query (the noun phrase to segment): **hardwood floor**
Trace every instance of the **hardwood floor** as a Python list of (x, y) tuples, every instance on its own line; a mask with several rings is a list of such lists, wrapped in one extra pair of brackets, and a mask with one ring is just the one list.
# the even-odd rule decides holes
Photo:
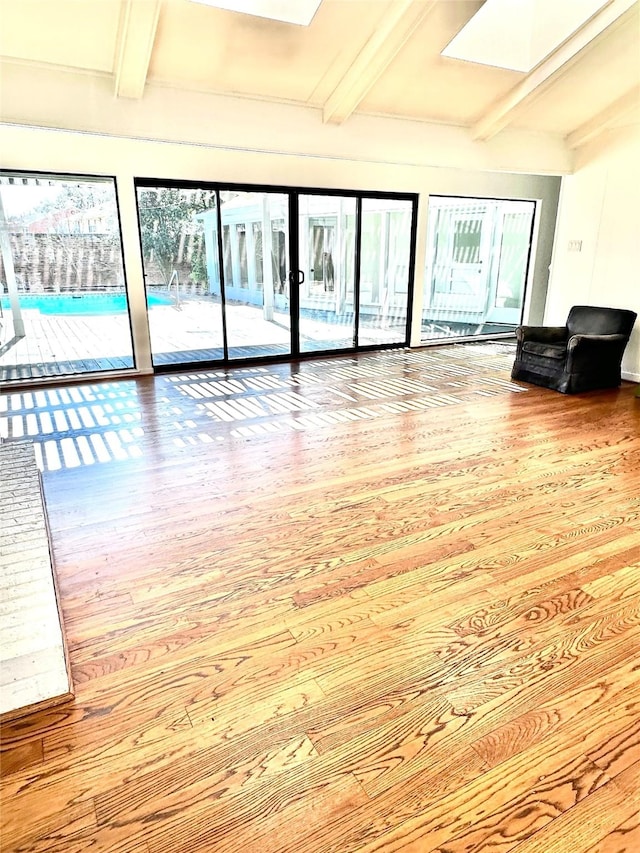
[(77, 700), (4, 726), (2, 745), (2, 850), (8, 853), (206, 853), (631, 853), (640, 849), (640, 404), (632, 386), (572, 397), (509, 382), (509, 346), (456, 346), (420, 352), (393, 352), (269, 367), (193, 373), (8, 395), (1, 411), (8, 440), (34, 440), (38, 446)]

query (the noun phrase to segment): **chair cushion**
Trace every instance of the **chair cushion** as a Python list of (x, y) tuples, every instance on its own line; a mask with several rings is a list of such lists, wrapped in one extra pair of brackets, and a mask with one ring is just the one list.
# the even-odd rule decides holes
[(542, 357), (564, 360), (566, 353), (566, 343), (556, 344), (552, 344), (534, 341), (525, 341), (522, 346), (523, 352)]

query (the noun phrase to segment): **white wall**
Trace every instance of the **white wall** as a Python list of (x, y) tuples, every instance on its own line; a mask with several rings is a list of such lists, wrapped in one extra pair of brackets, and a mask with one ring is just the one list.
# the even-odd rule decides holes
[[(579, 152), (574, 174), (563, 178), (556, 235), (545, 316), (545, 323), (563, 323), (572, 304), (586, 304), (628, 308), (640, 314), (640, 125), (610, 131)], [(640, 321), (637, 321), (623, 360), (623, 377), (640, 383)], [(570, 250), (570, 242), (581, 241), (581, 251)]]
[[(411, 192), (420, 194), (415, 287), (415, 325), (412, 342), (417, 343), (426, 246), (426, 215), (429, 193), (438, 194), (534, 199), (539, 202), (539, 238), (525, 318), (533, 322), (542, 321), (551, 253), (560, 180), (556, 177), (481, 170), (482, 154), (468, 158), (477, 168), (444, 168), (405, 161), (403, 125), (410, 127), (417, 123), (370, 119), (371, 146), (364, 145), (363, 127), (343, 132), (344, 128), (324, 128), (333, 138), (316, 144), (320, 153), (314, 152), (310, 137), (299, 138), (287, 123), (280, 128), (281, 150), (277, 152), (252, 148), (226, 147), (216, 144), (158, 141), (94, 133), (10, 125), (0, 126), (0, 146), (3, 168), (68, 173), (114, 175), (117, 179), (122, 226), (125, 263), (133, 320), (137, 368), (146, 373), (151, 367), (142, 269), (133, 183), (134, 177), (143, 177), (379, 191)], [(444, 128), (440, 139), (435, 129), (428, 153), (431, 160), (439, 151), (443, 160), (465, 163), (463, 129)], [(244, 125), (246, 144), (275, 137), (272, 125), (262, 133), (254, 121), (250, 134), (248, 124)], [(505, 139), (505, 156), (499, 157), (494, 148), (492, 156), (506, 163), (519, 159), (517, 143), (509, 156)], [(242, 138), (242, 123), (224, 131), (237, 139)], [(452, 154), (452, 137), (463, 147)], [(298, 148), (297, 153), (285, 152), (286, 147)], [(273, 115), (280, 115), (278, 104)]]

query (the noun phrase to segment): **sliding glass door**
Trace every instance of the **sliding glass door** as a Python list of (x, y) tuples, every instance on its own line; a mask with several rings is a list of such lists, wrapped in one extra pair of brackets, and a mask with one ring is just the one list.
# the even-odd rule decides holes
[(298, 254), (299, 332), (299, 348), (301, 353), (347, 349), (355, 347), (355, 301), (356, 197), (316, 195), (299, 195), (298, 200), (298, 228), (299, 250)]
[(153, 363), (155, 367), (271, 357), (283, 357), (407, 343), (416, 197), (299, 190), (238, 185), (176, 185), (162, 181), (137, 180), (136, 185)]
[(409, 299), (409, 275), (411, 256), (411, 231), (413, 208), (410, 200), (382, 198), (366, 198), (362, 200), (361, 254), (360, 275), (358, 341), (360, 345), (399, 344), (405, 342)]
[(208, 189), (164, 186), (137, 187), (137, 198), (153, 366), (216, 360), (225, 357), (224, 345), (221, 279), (218, 255), (218, 225), (216, 192)]
[(283, 356), (291, 353), (291, 332), (288, 263), (289, 241), (289, 200), (287, 194), (275, 192), (220, 190), (226, 327), (229, 359), (254, 358), (265, 356)]
[(348, 196), (308, 195), (299, 195), (298, 205), (299, 215), (300, 322), (300, 352), (327, 351), (401, 344), (407, 341), (414, 204), (412, 199), (358, 195)]

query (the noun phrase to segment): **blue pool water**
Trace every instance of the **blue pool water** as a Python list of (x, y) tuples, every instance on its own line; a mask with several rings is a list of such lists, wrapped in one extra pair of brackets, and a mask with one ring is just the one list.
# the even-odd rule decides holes
[[(113, 293), (63, 294), (20, 294), (19, 300), (22, 310), (38, 310), (41, 314), (54, 315), (100, 315), (126, 312), (127, 308), (125, 292), (115, 292)], [(148, 294), (147, 299), (149, 307), (172, 304), (172, 299), (166, 295), (158, 294)], [(5, 295), (0, 300), (3, 310), (10, 309), (9, 297)]]

